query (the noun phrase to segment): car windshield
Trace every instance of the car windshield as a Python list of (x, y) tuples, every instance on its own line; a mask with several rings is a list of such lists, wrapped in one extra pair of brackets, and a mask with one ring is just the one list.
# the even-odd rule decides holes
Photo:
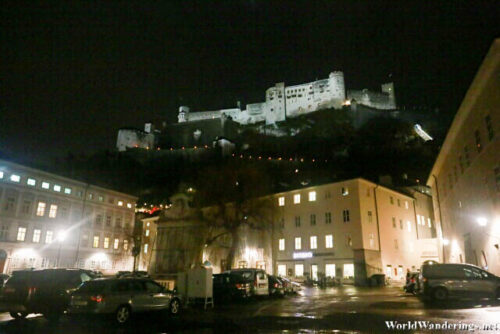
[(231, 275), (233, 275), (238, 278), (240, 278), (244, 280), (251, 280), (253, 279), (253, 275), (252, 271), (236, 271), (231, 273)]
[(107, 283), (106, 281), (101, 281), (97, 280), (95, 281), (89, 281), (82, 283), (78, 289), (79, 294), (80, 293), (98, 293), (103, 291), (106, 287)]

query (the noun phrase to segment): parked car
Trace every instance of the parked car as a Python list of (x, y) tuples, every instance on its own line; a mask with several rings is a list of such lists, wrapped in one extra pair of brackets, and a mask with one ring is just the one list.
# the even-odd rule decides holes
[(77, 269), (46, 269), (42, 270), (29, 270), (15, 271), (7, 281), (0, 295), (0, 309), (9, 312), (12, 317), (17, 319), (24, 318), (31, 313), (41, 313), (47, 318), (51, 320), (57, 320), (62, 313), (66, 310), (69, 304), (71, 292), (83, 283), (92, 279), (91, 273), (89, 271)]
[(467, 264), (424, 264), (421, 268), (419, 279), (421, 286), (421, 294), (424, 298), (429, 297), (434, 300), (441, 301), (450, 298), (493, 298), (500, 299), (500, 278), (476, 266)]
[(216, 301), (227, 300), (239, 299), (243, 299), (251, 296), (251, 285), (248, 280), (242, 279), (240, 275), (235, 275), (227, 272), (225, 273), (217, 274), (213, 275), (213, 296)]
[(403, 289), (404, 289), (405, 292), (409, 293), (416, 294), (419, 289), (419, 282), (418, 278), (420, 273), (418, 272), (410, 272), (409, 275), (409, 277)]
[(144, 278), (148, 278), (150, 277), (148, 273), (145, 271), (119, 271), (116, 275), (116, 277), (120, 278), (121, 277), (133, 277)]
[(251, 287), (251, 296), (262, 295), (269, 295), (269, 290), (268, 286), (269, 286), (267, 275), (264, 270), (260, 269), (245, 268), (243, 269), (232, 269), (228, 272), (240, 277), (242, 281), (250, 283)]
[(296, 293), (301, 290), (301, 288), (300, 284), (296, 283), (285, 277), (279, 277), (283, 284), (285, 294), (291, 294)]
[(113, 315), (117, 323), (122, 324), (128, 322), (132, 313), (146, 312), (151, 311), (167, 311), (174, 316), (179, 313), (181, 309), (181, 302), (179, 297), (171, 291), (169, 291), (151, 279), (147, 278), (127, 277), (125, 278), (100, 278), (86, 282), (80, 286), (77, 290), (72, 293), (71, 300), (68, 313), (73, 315), (80, 314), (86, 315), (99, 314), (106, 314)]
[(269, 295), (274, 296), (283, 296), (285, 295), (285, 291), (283, 282), (279, 277), (272, 275), (268, 275), (268, 281)]

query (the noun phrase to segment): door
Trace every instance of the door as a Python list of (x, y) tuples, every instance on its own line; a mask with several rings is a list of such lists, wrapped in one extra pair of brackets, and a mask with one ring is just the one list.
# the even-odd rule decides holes
[(318, 279), (318, 266), (316, 264), (312, 264), (314, 265), (311, 265), (311, 277), (313, 281), (317, 281)]
[(489, 297), (493, 298), (495, 296), (497, 284), (491, 275), (477, 268), (467, 266), (463, 268), (466, 278), (465, 293), (467, 297), (474, 297), (478, 298), (483, 297)]
[(152, 281), (145, 281), (145, 286), (148, 293), (149, 299), (149, 309), (157, 309), (168, 308), (170, 300), (170, 296), (164, 293), (163, 287), (156, 283)]
[(145, 287), (144, 281), (136, 280), (130, 280), (130, 288), (131, 306), (134, 311), (142, 311), (147, 310), (152, 303), (151, 298), (146, 290), (146, 285)]

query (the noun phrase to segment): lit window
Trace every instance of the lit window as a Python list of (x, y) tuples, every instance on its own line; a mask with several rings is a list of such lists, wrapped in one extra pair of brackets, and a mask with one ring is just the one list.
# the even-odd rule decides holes
[(131, 203), (127, 203), (127, 208), (132, 208), (132, 204)]
[(295, 248), (296, 250), (300, 250), (301, 248), (301, 237), (296, 237), (295, 240)]
[(278, 276), (286, 276), (286, 265), (284, 265), (280, 264), (279, 266), (278, 264)]
[(408, 209), (409, 208), (409, 204), (408, 201), (405, 201), (405, 208)]
[(354, 276), (354, 266), (351, 262), (350, 264), (344, 264), (344, 278), (353, 278)]
[(295, 264), (295, 276), (298, 277), (302, 277), (304, 274), (304, 268), (303, 264)]
[(148, 250), (148, 244), (145, 244), (144, 247), (144, 253), (147, 254)]
[(308, 197), (309, 201), (316, 201), (316, 191), (311, 191), (310, 193), (309, 191)]
[(104, 239), (104, 243), (103, 244), (104, 248), (107, 248), (105, 249), (109, 248), (109, 237), (105, 237)]
[(124, 250), (128, 250), (128, 240), (124, 240), (123, 243), (123, 248)]
[(67, 188), (67, 186), (64, 190), (64, 193), (67, 194), (71, 194), (72, 193), (72, 189), (71, 188)]
[(19, 241), (23, 241), (25, 240), (26, 232), (26, 228), (24, 227), (20, 227), (18, 228), (17, 239), (15, 240)]
[(150, 233), (150, 231), (148, 228), (145, 232), (145, 236), (148, 237)]
[(2, 171), (0, 171), (0, 179), (3, 179), (4, 175), (4, 172)]
[(99, 197), (98, 195), (98, 200), (101, 202), (105, 201), (104, 200), (104, 198), (101, 194)]
[(49, 230), (45, 232), (47, 233), (46, 234), (45, 243), (49, 244), (52, 243), (53, 239), (53, 231)]
[(333, 248), (333, 235), (326, 235), (325, 238), (325, 247), (328, 248)]
[(149, 227), (150, 226), (150, 222), (147, 222), (146, 226)]
[(27, 181), (27, 185), (31, 186), (35, 186), (36, 184), (36, 180), (32, 178), (28, 178)]
[(432, 219), (428, 218), (428, 227), (431, 228), (432, 227), (431, 220)]
[(313, 249), (317, 249), (317, 237), (315, 236), (311, 236), (310, 239), (310, 248)]
[(118, 201), (118, 206), (123, 206), (123, 201)]
[(334, 278), (335, 276), (335, 264), (326, 264), (325, 267), (325, 276), (328, 278)]
[(374, 235), (375, 234), (371, 233), (369, 235), (369, 242), (370, 248), (374, 248)]
[(94, 236), (93, 239), (93, 248), (98, 248), (99, 246), (99, 236)]
[(47, 204), (43, 202), (39, 202), (37, 208), (36, 215), (39, 216), (44, 216), (46, 205)]
[(49, 213), (49, 217), (52, 218), (56, 218), (57, 212), (57, 207), (58, 209), (57, 205), (53, 204), (51, 205), (50, 206)]
[(411, 222), (409, 221), (407, 221), (407, 224), (408, 232), (411, 232)]
[(280, 206), (284, 206), (285, 204), (285, 198), (283, 197), (279, 197), (278, 201), (279, 205)]
[(33, 237), (32, 241), (35, 243), (39, 243), (40, 241), (41, 234), (41, 230), (39, 229), (35, 229), (33, 232)]
[(342, 187), (342, 194), (343, 196), (347, 196), (349, 193), (349, 189), (346, 187)]
[(120, 239), (116, 238), (114, 239), (114, 243), (113, 247), (114, 249), (118, 249), (119, 247), (119, 240)]
[(417, 214), (417, 224), (420, 225), (421, 225), (421, 219), (420, 215)]
[(42, 182), (42, 188), (44, 189), (48, 189), (50, 188), (50, 184), (47, 182)]
[(299, 204), (301, 199), (301, 198), (300, 194), (295, 194), (294, 197), (294, 204)]
[(279, 250), (281, 251), (285, 250), (285, 239), (283, 238), (281, 239), (279, 239)]
[(13, 182), (20, 182), (20, 176), (18, 175), (13, 174), (10, 176), (10, 180)]
[(59, 192), (61, 191), (61, 186), (59, 185), (54, 185), (53, 188), (54, 191)]
[(93, 193), (89, 193), (88, 197), (91, 201), (94, 197), (94, 194)]

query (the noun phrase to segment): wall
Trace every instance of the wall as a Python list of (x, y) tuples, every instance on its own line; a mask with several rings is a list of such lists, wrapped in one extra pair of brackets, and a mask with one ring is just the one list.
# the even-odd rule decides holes
[(155, 146), (155, 138), (154, 134), (145, 132), (137, 129), (121, 129), (118, 131), (117, 142), (117, 147), (118, 151), (125, 151), (129, 148), (134, 148), (153, 149)]

